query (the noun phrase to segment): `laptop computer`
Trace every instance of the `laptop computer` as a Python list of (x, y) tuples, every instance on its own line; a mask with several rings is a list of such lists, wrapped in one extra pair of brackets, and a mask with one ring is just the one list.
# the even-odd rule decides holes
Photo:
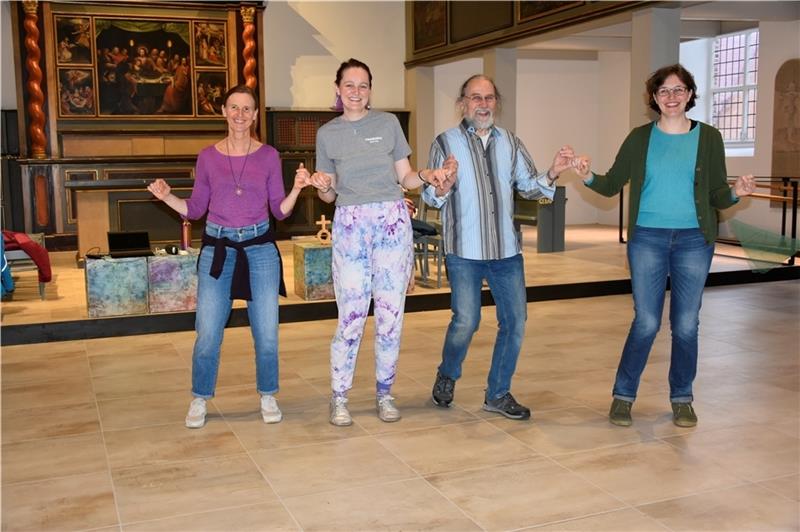
[(153, 252), (150, 246), (149, 235), (147, 231), (136, 231), (120, 232), (108, 231), (108, 239), (109, 253), (112, 258), (141, 257), (152, 256)]

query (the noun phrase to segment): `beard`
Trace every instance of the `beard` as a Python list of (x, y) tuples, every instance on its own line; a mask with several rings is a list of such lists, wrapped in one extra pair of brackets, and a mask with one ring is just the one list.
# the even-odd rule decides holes
[(471, 117), (466, 119), (468, 124), (472, 127), (478, 130), (483, 130), (488, 129), (492, 127), (494, 123), (494, 114), (490, 111), (487, 117), (478, 117), (476, 114)]

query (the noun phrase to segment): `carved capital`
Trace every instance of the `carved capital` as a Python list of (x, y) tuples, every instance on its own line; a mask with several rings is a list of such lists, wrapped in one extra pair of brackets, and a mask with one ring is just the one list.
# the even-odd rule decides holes
[(27, 15), (36, 15), (38, 8), (38, 0), (23, 0), (22, 4), (24, 10)]
[(240, 11), (243, 22), (247, 24), (252, 24), (254, 20), (255, 7), (240, 7)]

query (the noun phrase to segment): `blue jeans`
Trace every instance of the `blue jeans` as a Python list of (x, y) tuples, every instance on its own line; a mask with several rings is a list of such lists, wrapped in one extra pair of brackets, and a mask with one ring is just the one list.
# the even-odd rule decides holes
[(615, 398), (631, 401), (635, 400), (641, 375), (644, 369), (654, 340), (660, 326), (668, 276), (671, 284), (670, 321), (672, 337), (671, 360), (669, 376), (671, 402), (689, 402), (693, 401), (692, 386), (697, 371), (699, 314), (703, 290), (713, 255), (714, 245), (707, 243), (700, 229), (662, 229), (636, 226), (626, 249), (630, 266), (635, 315), (620, 360), (613, 392)]
[[(198, 267), (198, 290), (196, 320), (197, 337), (194, 346), (192, 362), (192, 393), (195, 397), (210, 398), (214, 396), (224, 329), (229, 317), (232, 305), (230, 291), (236, 254), (233, 248), (226, 248), (226, 257), (222, 273), (217, 280), (209, 274), (214, 252), (213, 246), (204, 246), (200, 255)], [(259, 394), (272, 394), (278, 392), (278, 309), (279, 261), (277, 248), (271, 243), (245, 247), (248, 258), (252, 299), (247, 305), (248, 315), (255, 346), (256, 383)], [(217, 238), (224, 237), (237, 242), (248, 240), (265, 233), (269, 227), (266, 221), (255, 225), (239, 228), (226, 228), (210, 222), (206, 223), (206, 233)]]
[(452, 317), (446, 335), (439, 372), (443, 376), (456, 380), (461, 377), (461, 367), (474, 334), (477, 330), (480, 322), (482, 280), (486, 279), (495, 302), (498, 322), (498, 330), (487, 384), (486, 399), (498, 399), (510, 391), (511, 381), (524, 337), (527, 307), (522, 254), (505, 259), (495, 260), (468, 260), (449, 253), (445, 258), (448, 278), (451, 286), (451, 303)]

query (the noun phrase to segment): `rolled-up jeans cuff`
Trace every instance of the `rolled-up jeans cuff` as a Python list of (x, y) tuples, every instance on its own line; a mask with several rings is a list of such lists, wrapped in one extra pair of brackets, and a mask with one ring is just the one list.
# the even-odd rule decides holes
[(693, 396), (681, 396), (679, 397), (671, 397), (670, 399), (671, 403), (692, 403), (693, 401)]
[(635, 401), (635, 397), (626, 396), (617, 394), (613, 394), (612, 398), (626, 401), (632, 403)]

